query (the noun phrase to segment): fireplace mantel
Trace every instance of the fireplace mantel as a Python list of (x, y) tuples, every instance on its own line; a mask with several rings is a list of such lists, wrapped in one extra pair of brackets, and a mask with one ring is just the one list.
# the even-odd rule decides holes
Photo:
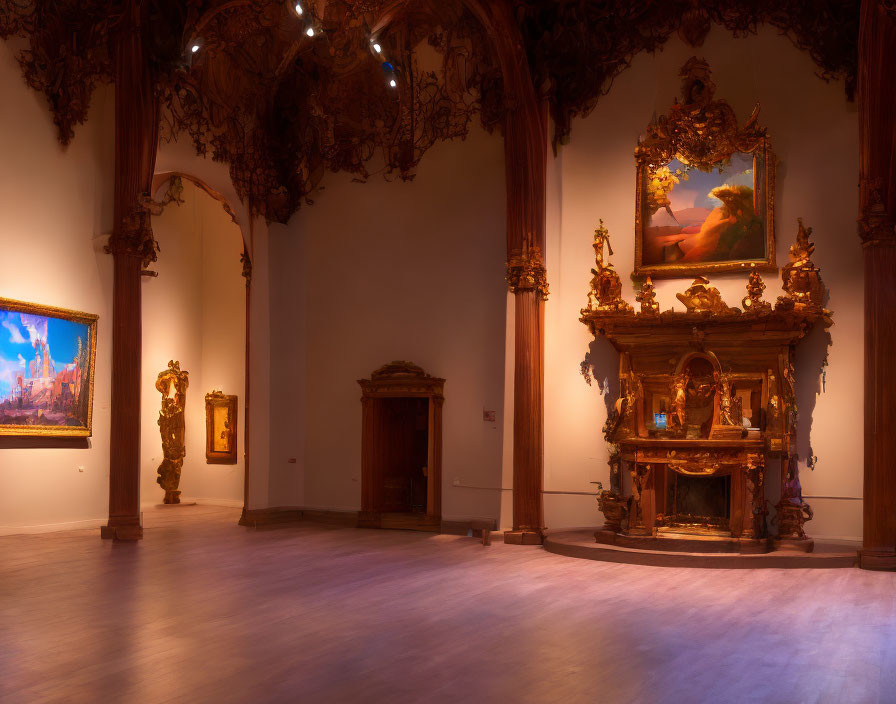
[[(618, 274), (600, 258), (597, 262), (588, 303), (580, 318), (596, 337), (603, 336), (620, 352), (620, 395), (603, 430), (610, 447), (610, 488), (600, 492), (599, 503), (607, 524), (595, 534), (598, 542), (665, 550), (765, 552), (773, 548), (812, 551), (813, 542), (802, 529), (812, 510), (801, 498), (795, 442), (797, 416), (794, 361), (797, 345), (815, 325), (831, 326), (831, 313), (822, 306), (826, 295), (818, 269), (811, 261), (810, 231), (801, 225), (796, 244), (790, 248), (790, 263), (782, 269), (784, 294), (773, 304), (761, 298), (765, 286), (757, 269), (750, 270), (742, 309), (728, 306), (708, 280), (700, 276), (679, 297), (687, 310), (659, 312), (650, 278), (645, 281), (638, 295), (639, 312), (621, 299)], [(778, 534), (769, 537), (765, 491), (768, 475), (776, 480), (780, 468), (781, 495), (773, 522)], [(707, 511), (710, 507), (720, 515), (701, 515), (700, 496)], [(630, 477), (629, 491), (623, 492), (623, 476)], [(711, 492), (724, 492), (725, 503)], [(714, 476), (713, 483), (694, 483)]]

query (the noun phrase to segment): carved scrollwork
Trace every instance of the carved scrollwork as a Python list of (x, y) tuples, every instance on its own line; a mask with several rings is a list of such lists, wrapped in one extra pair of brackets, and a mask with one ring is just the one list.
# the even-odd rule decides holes
[(606, 246), (607, 256), (614, 254), (610, 245), (609, 231), (600, 219), (599, 227), (595, 229), (593, 246), (595, 254), (595, 268), (591, 269), (592, 276), (588, 297), (587, 311), (633, 311), (632, 306), (622, 299), (622, 286), (620, 278), (612, 264), (605, 260), (604, 250)]

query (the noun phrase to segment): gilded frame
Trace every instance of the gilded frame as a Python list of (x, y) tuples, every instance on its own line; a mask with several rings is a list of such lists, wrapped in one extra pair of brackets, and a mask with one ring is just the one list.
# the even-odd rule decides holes
[[(775, 252), (775, 187), (776, 159), (766, 130), (758, 125), (759, 105), (744, 125), (740, 126), (733, 110), (727, 102), (713, 99), (715, 88), (708, 63), (693, 56), (681, 69), (682, 85), (682, 98), (674, 103), (667, 113), (656, 118), (647, 128), (647, 137), (639, 143), (635, 151), (636, 169), (635, 226), (635, 275), (662, 278), (693, 276), (753, 268), (767, 272), (777, 272)], [(753, 199), (764, 226), (765, 256), (760, 259), (743, 259), (656, 264), (644, 262), (644, 245), (648, 215), (647, 178), (651, 170), (667, 165), (674, 159), (704, 172), (710, 172), (729, 161), (735, 153), (751, 154), (753, 158)]]
[(25, 302), (13, 299), (0, 298), (0, 311), (7, 311), (60, 319), (84, 325), (88, 328), (87, 354), (88, 362), (87, 378), (86, 423), (81, 426), (71, 426), (0, 424), (0, 436), (52, 437), (85, 438), (92, 436), (92, 417), (95, 387), (96, 343), (99, 315), (47, 305)]
[[(226, 395), (216, 390), (205, 395), (206, 421), (206, 464), (236, 464), (238, 447), (238, 397), (234, 395)], [(215, 450), (214, 439), (219, 430), (229, 430), (228, 451)], [(225, 422), (224, 428), (216, 427), (215, 412), (216, 408), (225, 408), (228, 412), (229, 428)]]

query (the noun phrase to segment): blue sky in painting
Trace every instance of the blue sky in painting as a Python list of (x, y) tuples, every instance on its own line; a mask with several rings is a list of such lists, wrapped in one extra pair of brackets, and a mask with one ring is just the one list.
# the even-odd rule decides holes
[[(753, 163), (752, 154), (737, 152), (732, 155), (730, 163), (722, 168), (721, 172), (717, 170), (710, 173), (693, 168), (688, 173), (688, 178), (675, 186), (669, 196), (674, 211), (692, 207), (698, 207), (712, 209), (721, 205), (720, 201), (707, 195), (714, 188), (724, 184), (753, 186)], [(683, 168), (683, 164), (674, 158), (668, 165), (671, 171)]]
[(20, 313), (0, 309), (0, 400), (10, 394), (15, 373), (27, 370), (27, 363), (34, 359), (35, 353), (31, 340), (37, 335), (42, 336), (42, 328), (46, 327), (46, 335), (50, 350), (50, 355), (58, 372), (73, 361), (78, 351), (78, 337), (85, 346), (88, 340), (89, 325), (45, 316), (27, 316), (33, 323), (28, 326)]

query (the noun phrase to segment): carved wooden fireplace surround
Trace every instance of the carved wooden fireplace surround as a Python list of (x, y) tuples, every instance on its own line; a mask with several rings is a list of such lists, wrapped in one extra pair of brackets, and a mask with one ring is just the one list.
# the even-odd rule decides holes
[[(782, 270), (785, 292), (774, 306), (760, 298), (763, 285), (758, 273), (752, 270), (742, 310), (725, 305), (717, 289), (701, 276), (679, 297), (688, 310), (659, 312), (649, 277), (638, 296), (642, 309), (637, 313), (619, 297), (618, 274), (598, 256), (590, 301), (581, 318), (595, 336), (605, 336), (620, 353), (620, 397), (608, 417), (604, 435), (610, 444), (611, 487), (598, 496), (607, 524), (594, 535), (599, 542), (639, 548), (697, 552), (765, 552), (774, 548), (812, 551), (813, 543), (803, 531), (803, 523), (812, 516), (800, 493), (795, 443), (797, 413), (794, 385), (794, 355), (797, 344), (817, 322), (829, 327), (832, 315), (821, 306), (825, 295), (818, 269), (812, 263), (808, 230), (800, 224), (800, 233), (790, 253), (791, 262)], [(711, 515), (676, 508), (678, 478), (727, 477), (724, 511)], [(767, 536), (766, 477), (777, 477), (780, 467), (781, 499), (776, 508), (777, 537)], [(623, 494), (624, 476), (631, 478), (629, 496)], [(603, 229), (595, 239), (607, 236)]]

